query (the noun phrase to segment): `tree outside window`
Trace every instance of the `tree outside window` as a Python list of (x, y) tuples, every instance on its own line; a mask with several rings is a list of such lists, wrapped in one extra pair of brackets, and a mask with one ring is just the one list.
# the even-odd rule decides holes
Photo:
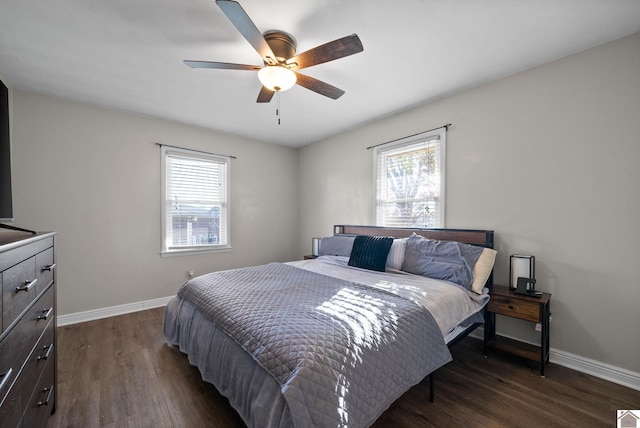
[(419, 135), (381, 147), (377, 147), (375, 151), (376, 224), (381, 226), (400, 227), (444, 227), (444, 140), (444, 129), (440, 132)]

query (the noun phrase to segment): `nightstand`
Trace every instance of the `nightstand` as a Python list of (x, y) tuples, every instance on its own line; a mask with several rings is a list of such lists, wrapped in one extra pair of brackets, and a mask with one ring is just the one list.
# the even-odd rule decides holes
[[(549, 346), (550, 294), (546, 293), (539, 297), (534, 297), (513, 293), (509, 287), (494, 285), (490, 292), (490, 300), (486, 308), (486, 312), (484, 332), (484, 354), (487, 355), (487, 347), (503, 350), (528, 359), (540, 362), (540, 375), (544, 377), (545, 364), (549, 362)], [(504, 337), (496, 335), (496, 314), (499, 314), (541, 324), (541, 333), (540, 346), (533, 345)]]

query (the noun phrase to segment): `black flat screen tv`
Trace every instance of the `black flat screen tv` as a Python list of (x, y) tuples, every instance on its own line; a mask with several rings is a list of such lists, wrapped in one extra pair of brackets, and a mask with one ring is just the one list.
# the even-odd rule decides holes
[(9, 96), (8, 89), (1, 80), (0, 83), (0, 222), (7, 221), (13, 221), (12, 187), (11, 176), (10, 137), (9, 128)]

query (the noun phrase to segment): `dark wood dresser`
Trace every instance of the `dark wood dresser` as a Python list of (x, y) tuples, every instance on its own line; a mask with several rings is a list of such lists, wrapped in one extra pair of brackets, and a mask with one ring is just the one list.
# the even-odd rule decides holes
[(0, 232), (0, 285), (3, 293), (0, 302), (1, 325), (0, 344), (0, 424), (3, 428), (24, 427), (44, 427), (55, 408), (57, 378), (56, 359), (56, 322), (55, 318), (56, 304), (55, 273), (56, 262), (55, 233), (40, 233), (35, 235), (16, 232)]

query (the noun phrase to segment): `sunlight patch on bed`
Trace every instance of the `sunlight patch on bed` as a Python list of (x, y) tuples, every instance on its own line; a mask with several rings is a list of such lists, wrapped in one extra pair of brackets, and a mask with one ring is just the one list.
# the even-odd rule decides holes
[[(388, 345), (396, 339), (398, 332), (398, 317), (395, 311), (395, 305), (390, 305), (379, 299), (363, 294), (358, 290), (347, 288), (342, 288), (329, 300), (321, 304), (316, 309), (329, 315), (334, 320), (339, 322), (347, 334), (348, 344), (347, 349), (351, 350), (351, 354), (344, 356), (343, 364), (353, 366), (361, 364), (366, 349), (377, 351), (382, 344)], [(345, 397), (349, 394), (350, 384), (346, 376), (340, 375), (335, 386), (335, 392), (338, 397), (338, 413), (343, 424), (348, 424), (349, 418), (349, 413), (346, 403)]]

